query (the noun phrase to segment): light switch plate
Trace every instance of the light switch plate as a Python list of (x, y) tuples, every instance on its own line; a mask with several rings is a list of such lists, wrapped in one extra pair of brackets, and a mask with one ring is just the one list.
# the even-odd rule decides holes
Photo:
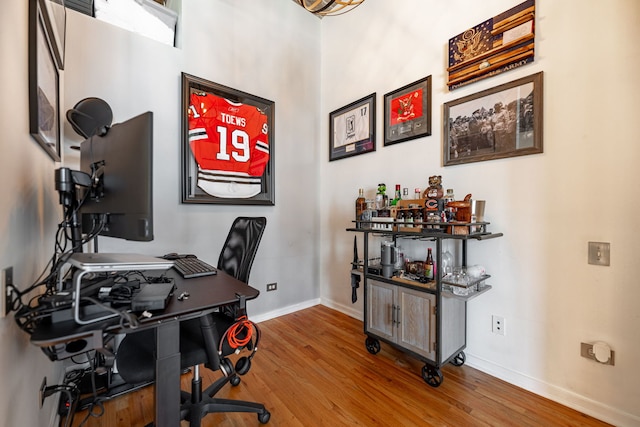
[(588, 263), (594, 265), (606, 266), (610, 266), (610, 243), (604, 242), (589, 242), (588, 251)]

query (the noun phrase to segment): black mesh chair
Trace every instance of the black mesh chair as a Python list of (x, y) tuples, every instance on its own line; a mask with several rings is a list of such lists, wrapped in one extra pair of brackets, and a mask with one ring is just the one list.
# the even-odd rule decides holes
[[(222, 412), (249, 412), (256, 413), (260, 422), (265, 423), (269, 422), (270, 414), (262, 404), (228, 399), (214, 398), (215, 394), (229, 382), (236, 387), (241, 381), (237, 374), (243, 375), (248, 372), (260, 338), (258, 326), (247, 320), (241, 320), (246, 314), (244, 298), (240, 297), (238, 303), (224, 308), (218, 312), (181, 322), (180, 327), (181, 369), (193, 368), (191, 393), (181, 392), (181, 419), (189, 421), (191, 426), (200, 426), (201, 420), (207, 413)], [(217, 268), (246, 283), (263, 233), (266, 226), (266, 217), (238, 217), (233, 223), (220, 255)], [(155, 377), (154, 352), (155, 348), (155, 335), (152, 329), (126, 335), (118, 349), (116, 357), (119, 374), (127, 383), (134, 384), (153, 381)], [(243, 346), (251, 352), (250, 356), (240, 357), (234, 366), (228, 356), (237, 351), (225, 338), (233, 325), (240, 329), (240, 338), (251, 337)], [(208, 369), (221, 371), (224, 375), (203, 391), (199, 370), (199, 365), (204, 363)]]

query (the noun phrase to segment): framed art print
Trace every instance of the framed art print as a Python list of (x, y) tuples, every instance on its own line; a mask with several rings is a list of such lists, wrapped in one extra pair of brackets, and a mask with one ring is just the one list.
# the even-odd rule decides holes
[(236, 205), (275, 205), (274, 182), (274, 102), (184, 73), (182, 73), (182, 202)]
[(480, 92), (444, 104), (443, 165), (446, 166), (540, 153), (543, 153), (543, 72), (535, 74)]
[(431, 75), (384, 95), (384, 142), (385, 146), (431, 135)]
[(374, 93), (331, 112), (329, 116), (330, 139), (329, 154), (329, 161), (336, 160), (370, 152), (375, 151), (375, 123), (376, 105), (375, 100), (376, 94)]
[(59, 80), (58, 67), (53, 51), (52, 43), (54, 43), (53, 36), (48, 30), (51, 28), (46, 15), (47, 11), (44, 0), (30, 0), (29, 8), (29, 127), (31, 135), (41, 146), (54, 161), (61, 161), (60, 150)]

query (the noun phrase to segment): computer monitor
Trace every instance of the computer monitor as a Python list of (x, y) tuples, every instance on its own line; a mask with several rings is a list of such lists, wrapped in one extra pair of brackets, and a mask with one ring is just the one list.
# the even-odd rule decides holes
[(153, 197), (152, 184), (153, 112), (147, 112), (128, 120), (114, 125), (98, 135), (90, 137), (81, 143), (81, 170), (94, 178), (90, 192), (80, 206), (82, 229), (83, 233), (91, 233), (99, 230), (99, 235), (136, 241), (153, 241)]

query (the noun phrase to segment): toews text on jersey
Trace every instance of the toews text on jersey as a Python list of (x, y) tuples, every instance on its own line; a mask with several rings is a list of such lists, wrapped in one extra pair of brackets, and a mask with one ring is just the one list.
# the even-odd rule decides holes
[(237, 103), (209, 93), (191, 93), (188, 115), (190, 147), (198, 166), (198, 186), (209, 195), (226, 198), (249, 198), (261, 193), (261, 179), (269, 159), (268, 131), (267, 116), (255, 106)]

